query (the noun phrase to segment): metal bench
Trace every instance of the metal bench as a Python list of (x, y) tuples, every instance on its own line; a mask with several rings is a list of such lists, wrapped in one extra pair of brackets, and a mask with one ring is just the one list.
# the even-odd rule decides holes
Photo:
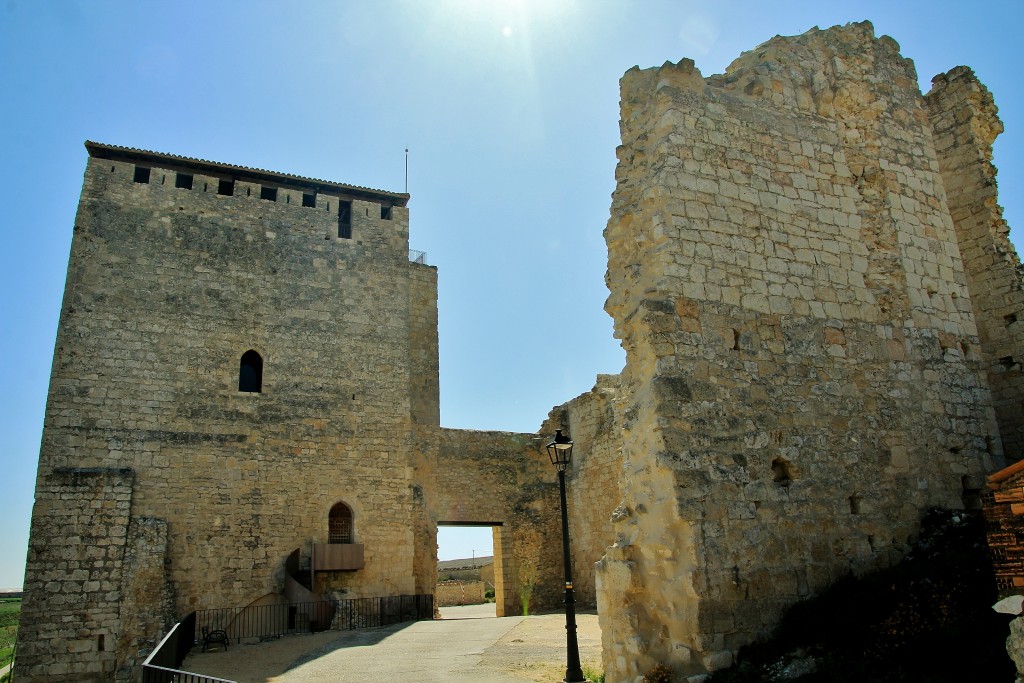
[(205, 626), (201, 627), (202, 639), (202, 651), (206, 652), (208, 647), (212, 644), (222, 644), (225, 651), (228, 649), (229, 642), (229, 638), (225, 630), (221, 629), (210, 630)]

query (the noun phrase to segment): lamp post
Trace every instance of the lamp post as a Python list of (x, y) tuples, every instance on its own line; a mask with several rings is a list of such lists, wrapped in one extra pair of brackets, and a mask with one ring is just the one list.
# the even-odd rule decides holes
[(573, 584), (571, 572), (571, 566), (565, 484), (565, 471), (572, 459), (573, 441), (559, 429), (554, 438), (546, 447), (551, 463), (557, 468), (560, 491), (563, 549), (563, 562), (565, 582), (565, 601), (567, 648), (567, 666), (564, 683), (578, 683), (586, 681), (581, 668), (577, 637), (577, 629), (575, 617)]

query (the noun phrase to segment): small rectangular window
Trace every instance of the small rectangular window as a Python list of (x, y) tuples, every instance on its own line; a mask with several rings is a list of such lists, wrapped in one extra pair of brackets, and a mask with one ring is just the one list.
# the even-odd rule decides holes
[(193, 185), (193, 174), (176, 173), (175, 188), (188, 189), (192, 189)]
[(134, 173), (134, 182), (138, 183), (147, 184), (150, 182), (150, 177), (151, 169), (147, 167), (136, 166)]
[(228, 196), (233, 196), (234, 192), (234, 181), (229, 179), (220, 179), (218, 183), (218, 194)]
[(261, 186), (260, 198), (266, 200), (273, 201), (277, 202), (277, 188), (269, 187), (265, 186)]
[(303, 193), (302, 198), (302, 207), (316, 207), (316, 193)]
[(352, 205), (350, 201), (339, 201), (338, 228), (338, 238), (351, 239), (352, 235), (352, 212), (351, 214)]
[(392, 208), (394, 207), (389, 206), (381, 205), (381, 219), (388, 220), (392, 220)]

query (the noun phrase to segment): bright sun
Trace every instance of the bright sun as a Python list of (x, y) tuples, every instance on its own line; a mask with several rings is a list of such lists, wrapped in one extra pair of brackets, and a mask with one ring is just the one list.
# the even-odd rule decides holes
[(446, 0), (443, 5), (445, 12), (454, 23), (481, 26), (491, 25), (491, 30), (497, 29), (505, 39), (526, 31), (530, 23), (545, 23), (557, 19), (572, 9), (573, 0)]

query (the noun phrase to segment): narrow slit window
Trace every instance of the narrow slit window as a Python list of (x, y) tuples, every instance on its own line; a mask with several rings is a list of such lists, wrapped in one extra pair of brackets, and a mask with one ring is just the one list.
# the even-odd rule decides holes
[(193, 186), (193, 174), (177, 173), (175, 181), (175, 188), (186, 189), (192, 190)]
[(861, 513), (861, 503), (862, 497), (855, 493), (848, 498), (849, 502), (850, 514), (857, 515)]
[(147, 167), (136, 166), (134, 173), (134, 182), (142, 184), (148, 184), (150, 181), (151, 169)]
[(352, 205), (350, 201), (339, 201), (338, 226), (338, 238), (351, 239), (352, 235)]
[(773, 481), (778, 484), (784, 487), (788, 487), (791, 483), (793, 479), (793, 469), (790, 463), (782, 457), (774, 459), (771, 465), (773, 476)]
[(243, 354), (240, 361), (239, 379), (238, 392), (255, 393), (261, 393), (262, 387), (263, 362), (261, 355), (252, 349)]
[(269, 187), (265, 186), (261, 186), (260, 197), (262, 199), (277, 202), (277, 188)]
[(349, 544), (353, 543), (353, 533), (352, 514), (351, 510), (345, 503), (339, 502), (332, 507), (329, 513), (328, 543), (333, 544)]
[(229, 196), (233, 196), (234, 192), (234, 180), (228, 179), (220, 179), (218, 183), (218, 188), (217, 193), (220, 195)]

